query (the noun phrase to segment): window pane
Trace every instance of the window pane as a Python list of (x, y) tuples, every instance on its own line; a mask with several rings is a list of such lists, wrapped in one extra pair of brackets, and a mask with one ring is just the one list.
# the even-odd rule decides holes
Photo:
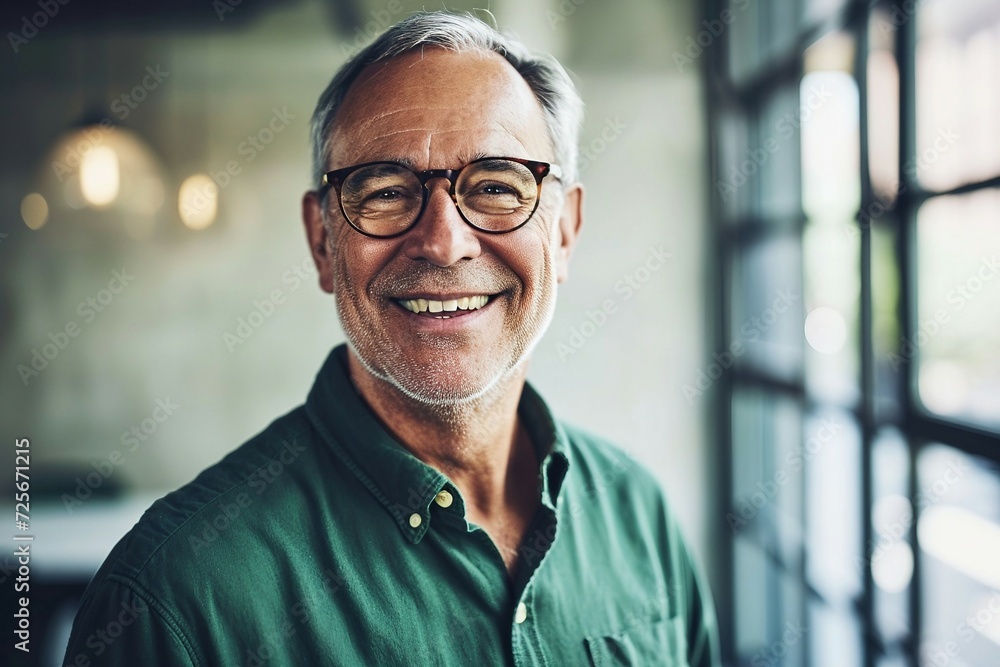
[(941, 415), (964, 418), (994, 428), (1000, 427), (1000, 188), (959, 196), (939, 197), (929, 201), (918, 211), (918, 268), (917, 329), (910, 340), (902, 340), (900, 352), (892, 359), (898, 367), (915, 357), (919, 359), (919, 396), (926, 408)]
[(774, 61), (786, 55), (794, 46), (798, 34), (796, 30), (800, 8), (800, 2), (784, 1), (782, 2), (770, 2), (760, 3), (761, 11), (765, 18), (766, 26), (766, 37), (764, 41), (763, 57), (765, 61)]
[(781, 579), (781, 610), (774, 623), (776, 629), (766, 650), (756, 656), (767, 661), (751, 661), (751, 664), (796, 665), (805, 665), (804, 655), (808, 646), (809, 628), (806, 613), (805, 591), (800, 577), (787, 573)]
[(862, 590), (862, 570), (858, 567), (863, 551), (861, 540), (861, 456), (859, 431), (850, 413), (838, 411), (827, 411), (812, 415), (806, 422), (803, 456), (806, 473), (807, 506), (806, 510), (807, 550), (807, 579), (827, 599), (845, 605)]
[(743, 538), (737, 538), (734, 543), (736, 624), (736, 647), (739, 654), (745, 659), (763, 649), (767, 643), (768, 631), (768, 619), (772, 617), (773, 600), (769, 603), (769, 579), (773, 581), (775, 574), (772, 565), (758, 546)]
[(737, 650), (741, 659), (740, 664), (761, 665), (804, 665), (803, 655), (812, 629), (805, 615), (803, 589), (797, 578), (784, 572), (755, 545), (739, 537), (735, 543), (735, 555), (737, 571), (736, 600), (737, 613), (736, 634)]
[(738, 391), (734, 397), (733, 424), (733, 502), (726, 519), (734, 535), (751, 536), (757, 543), (769, 545), (787, 563), (797, 562), (801, 559), (802, 541), (802, 473), (803, 467), (802, 420), (798, 405), (794, 400), (748, 391)]
[(903, 655), (897, 653), (887, 656), (879, 658), (876, 663), (877, 667), (911, 667), (911, 662), (906, 659)]
[(803, 114), (802, 131), (802, 207), (809, 218), (841, 221), (854, 218), (860, 202), (859, 151), (859, 99), (856, 81), (847, 73), (834, 71), (821, 71), (807, 74), (802, 80), (800, 93), (803, 101), (803, 108), (811, 111)]
[[(810, 654), (812, 667), (843, 667), (847, 665), (863, 665), (862, 652), (862, 634), (860, 622), (853, 608), (846, 605), (830, 606), (814, 600), (809, 607), (810, 633)], [(806, 663), (788, 663), (789, 665)]]
[(758, 23), (760, 10), (759, 3), (748, 0), (730, 0), (728, 8), (733, 18), (728, 32), (729, 36), (729, 70), (732, 80), (737, 83), (750, 77), (756, 72), (761, 61), (760, 52), (759, 27)]
[(899, 298), (899, 277), (898, 256), (896, 248), (897, 238), (894, 231), (883, 224), (876, 224), (871, 227), (871, 261), (873, 322), (871, 335), (873, 343), (875, 384), (875, 405), (877, 417), (882, 420), (891, 420), (899, 416), (900, 383), (902, 374), (900, 367), (904, 360), (897, 354), (901, 336), (898, 318)]
[(867, 68), (868, 159), (871, 183), (877, 199), (885, 205), (891, 204), (900, 190), (899, 165), (899, 79), (898, 66), (894, 55), (895, 43), (895, 31), (883, 29), (891, 19), (889, 12), (880, 9), (873, 12), (869, 24), (869, 49)]
[(941, 189), (967, 182), (981, 181), (1000, 174), (1000, 85), (1000, 3), (988, 0), (927, 0), (919, 5), (918, 37), (916, 59), (917, 131), (916, 154), (907, 171), (927, 187)]
[(751, 245), (737, 260), (732, 279), (732, 328), (730, 336), (730, 349), (739, 364), (749, 364), (777, 377), (794, 380), (802, 371), (802, 315), (801, 270), (802, 262), (800, 241), (794, 236), (779, 236)]
[(908, 596), (914, 565), (912, 550), (909, 541), (915, 519), (909, 495), (910, 457), (908, 445), (900, 433), (894, 428), (886, 428), (877, 435), (872, 452), (872, 478), (874, 503), (871, 512), (874, 539), (866, 548), (866, 559), (871, 565), (875, 587), (875, 625), (885, 641), (902, 641), (910, 632)]
[(756, 182), (759, 188), (759, 213), (762, 218), (769, 221), (796, 221), (801, 217), (799, 147), (800, 129), (813, 113), (813, 109), (823, 105), (822, 91), (816, 90), (802, 93), (803, 97), (800, 103), (798, 86), (789, 85), (776, 92), (764, 105), (758, 126), (758, 132), (751, 151), (745, 157), (744, 167), (748, 172), (757, 171)]
[(937, 445), (925, 448), (920, 455), (918, 468), (920, 480), (918, 535), (923, 556), (921, 572), (923, 591), (922, 609), (924, 642), (920, 655), (930, 664), (938, 664), (943, 656), (951, 661), (947, 664), (1000, 665), (1000, 516), (1000, 474), (995, 463), (987, 463), (948, 447)]
[(859, 395), (859, 352), (858, 315), (860, 288), (859, 237), (848, 221), (809, 222), (804, 237), (805, 318), (804, 329), (806, 344), (806, 381), (809, 393), (821, 400), (853, 405)]
[(802, 22), (809, 25), (828, 20), (834, 18), (837, 12), (843, 9), (848, 0), (804, 0), (804, 7), (802, 13)]
[[(738, 391), (733, 394), (732, 405), (732, 495), (734, 508), (738, 513), (739, 499), (750, 496), (755, 490), (755, 482), (764, 477), (764, 397), (757, 391)], [(740, 533), (745, 526), (742, 520), (748, 519), (737, 514), (727, 519), (734, 534)]]

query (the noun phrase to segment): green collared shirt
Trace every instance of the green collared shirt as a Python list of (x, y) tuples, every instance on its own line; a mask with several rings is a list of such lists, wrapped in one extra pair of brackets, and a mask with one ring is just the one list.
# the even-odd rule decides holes
[(74, 623), (64, 665), (323, 666), (659, 665), (705, 667), (719, 664), (715, 620), (710, 595), (691, 560), (657, 483), (638, 464), (610, 445), (557, 423), (536, 391), (525, 385), (518, 412), (540, 456), (541, 505), (524, 539), (513, 578), (488, 534), (467, 520), (463, 497), (446, 476), (418, 460), (384, 430), (351, 385), (346, 368), (346, 347), (340, 345), (328, 357), (304, 406), (292, 411), (179, 490), (157, 501), (114, 549), (89, 586)]

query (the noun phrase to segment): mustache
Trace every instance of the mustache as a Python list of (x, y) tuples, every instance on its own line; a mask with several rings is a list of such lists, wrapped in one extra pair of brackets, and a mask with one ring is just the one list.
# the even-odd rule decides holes
[(466, 291), (481, 294), (494, 294), (506, 291), (519, 284), (516, 278), (507, 268), (479, 263), (450, 265), (446, 267), (438, 267), (424, 262), (404, 268), (398, 267), (388, 267), (378, 274), (369, 287), (371, 294), (376, 297), (391, 297), (403, 294), (423, 293), (438, 293), (454, 291)]

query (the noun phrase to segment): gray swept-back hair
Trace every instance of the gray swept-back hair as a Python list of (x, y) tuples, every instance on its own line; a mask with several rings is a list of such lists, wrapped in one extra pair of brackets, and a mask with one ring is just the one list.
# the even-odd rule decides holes
[(428, 46), (434, 46), (457, 52), (472, 51), (497, 53), (505, 58), (525, 80), (540, 103), (558, 164), (563, 168), (563, 184), (575, 183), (577, 175), (578, 140), (583, 113), (583, 103), (566, 70), (550, 55), (532, 53), (522, 44), (501, 34), (495, 29), (472, 15), (436, 11), (417, 13), (394, 25), (341, 67), (319, 99), (311, 121), (311, 140), (313, 156), (313, 183), (318, 185), (327, 169), (330, 138), (339, 108), (352, 84), (366, 66)]

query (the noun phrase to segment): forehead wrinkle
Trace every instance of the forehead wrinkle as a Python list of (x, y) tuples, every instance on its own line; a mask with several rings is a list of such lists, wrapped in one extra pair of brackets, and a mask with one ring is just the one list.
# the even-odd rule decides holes
[[(538, 151), (551, 152), (552, 144), (541, 104), (521, 77), (499, 56), (480, 58), (487, 68), (470, 73), (467, 65), (459, 64), (457, 71), (472, 82), (460, 88), (443, 73), (439, 63), (454, 62), (455, 54), (434, 51), (436, 58), (430, 58), (431, 52), (400, 56), (371, 69), (356, 82), (345, 101), (344, 116), (335, 124), (330, 146), (331, 158), (356, 161), (377, 160), (387, 153), (409, 155), (421, 162), (446, 159), (450, 162), (466, 153), (517, 156), (546, 160), (547, 154), (537, 155)], [(418, 65), (433, 61), (430, 70), (412, 75)], [(463, 135), (469, 135), (469, 141), (461, 141)], [(459, 166), (455, 163), (441, 166)]]
[[(439, 106), (415, 105), (409, 107), (379, 112), (363, 116), (351, 123), (352, 119), (348, 119), (347, 125), (355, 125), (356, 131), (364, 133), (371, 131), (372, 126), (386, 120), (390, 120), (399, 114), (418, 112), (415, 114), (416, 119), (426, 121), (427, 115), (437, 112), (450, 113), (464, 120), (475, 118), (477, 114), (482, 112), (482, 109), (470, 105), (464, 106)], [(421, 127), (409, 129), (413, 130), (437, 131), (432, 127)]]

